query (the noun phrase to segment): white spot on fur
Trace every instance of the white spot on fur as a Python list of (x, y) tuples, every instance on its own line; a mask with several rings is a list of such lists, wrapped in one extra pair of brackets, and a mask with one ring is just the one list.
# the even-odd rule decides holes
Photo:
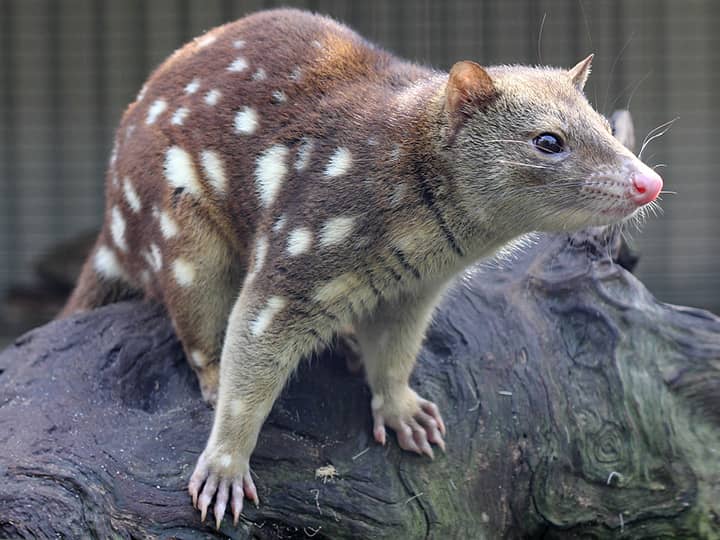
[(377, 146), (378, 144), (378, 140), (374, 137), (369, 137), (367, 140), (367, 144), (371, 146)]
[(158, 99), (152, 103), (148, 110), (146, 121), (147, 125), (153, 124), (157, 120), (158, 116), (166, 110), (167, 106), (167, 102), (162, 99)]
[(217, 37), (213, 35), (207, 35), (202, 37), (197, 40), (197, 46), (198, 48), (202, 48), (207, 46), (213, 43), (217, 40)]
[(300, 67), (299, 66), (295, 66), (289, 77), (292, 81), (296, 82), (300, 80), (302, 75), (302, 71)]
[(125, 238), (126, 223), (123, 215), (121, 211), (117, 206), (113, 206), (111, 213), (111, 235), (115, 244), (121, 251), (126, 252), (127, 250), (127, 246)]
[(248, 64), (247, 60), (243, 57), (238, 57), (228, 66), (227, 70), (231, 72), (241, 72), (248, 68)]
[(131, 137), (134, 132), (136, 127), (135, 124), (131, 124), (127, 126), (125, 134), (125, 140), (127, 141)]
[(137, 103), (138, 102), (143, 100), (146, 94), (147, 90), (147, 84), (144, 84), (141, 89), (136, 98)]
[(195, 367), (200, 368), (204, 368), (209, 364), (209, 360), (207, 356), (201, 351), (196, 349), (191, 352), (191, 359)]
[(193, 282), (195, 278), (195, 269), (193, 265), (184, 259), (178, 258), (173, 263), (172, 267), (174, 278), (178, 284), (184, 287), (190, 286)]
[(233, 44), (234, 48), (239, 49), (243, 48), (245, 46), (246, 42), (243, 40), (240, 39), (233, 42)]
[(129, 206), (134, 213), (138, 213), (141, 209), (142, 205), (139, 197), (132, 184), (131, 180), (126, 176), (123, 183), (123, 190), (125, 198)]
[(235, 417), (239, 417), (246, 409), (246, 405), (244, 401), (240, 399), (235, 399), (230, 402), (230, 407), (231, 415)]
[(325, 170), (325, 175), (329, 177), (335, 177), (340, 176), (346, 173), (352, 165), (352, 156), (349, 150), (344, 147), (338, 147), (330, 159)]
[(252, 79), (255, 81), (261, 81), (266, 80), (267, 76), (266, 71), (262, 68), (260, 68), (256, 70), (257, 71), (253, 74)]
[(154, 272), (159, 272), (162, 267), (162, 255), (160, 249), (155, 243), (150, 245), (149, 251), (144, 251), (143, 256), (148, 264)]
[(252, 334), (257, 337), (263, 333), (269, 326), (276, 315), (286, 306), (287, 302), (285, 298), (278, 296), (272, 296), (268, 301), (266, 305), (259, 313), (256, 319), (250, 323), (250, 329)]
[(199, 89), (200, 85), (200, 81), (198, 78), (194, 78), (190, 83), (188, 83), (184, 89), (184, 91), (187, 95), (191, 95), (195, 93)]
[(274, 102), (280, 103), (284, 102), (288, 99), (287, 98), (286, 94), (282, 91), (280, 90), (276, 90), (272, 92), (272, 98)]
[(394, 186), (390, 199), (391, 206), (396, 207), (401, 205), (404, 201), (407, 190), (406, 184), (401, 182)]
[(392, 149), (390, 153), (390, 160), (394, 162), (395, 161), (396, 161), (400, 158), (401, 154), (402, 151), (400, 146), (398, 143), (394, 143)]
[(229, 454), (224, 454), (219, 458), (219, 462), (222, 468), (229, 468), (232, 463), (232, 456)]
[(115, 140), (112, 149), (109, 163), (111, 167), (114, 167), (116, 163), (118, 154), (118, 142), (119, 141)]
[(337, 245), (344, 241), (351, 233), (355, 225), (355, 218), (351, 217), (338, 217), (327, 220), (321, 229), (319, 243), (324, 247)]
[(291, 231), (288, 236), (287, 245), (287, 251), (289, 255), (296, 256), (307, 252), (312, 243), (313, 237), (312, 233), (307, 227), (300, 227)]
[(163, 211), (158, 214), (158, 216), (161, 232), (165, 239), (169, 239), (175, 236), (178, 232), (178, 227), (174, 220), (170, 216), (167, 212)]
[(95, 270), (102, 276), (109, 279), (115, 279), (123, 277), (124, 273), (120, 264), (114, 252), (109, 248), (103, 245), (98, 248), (95, 254), (93, 262)]
[(253, 134), (256, 130), (258, 126), (258, 117), (256, 111), (250, 107), (245, 107), (236, 113), (234, 124), (236, 132), (247, 135)]
[(176, 110), (171, 119), (171, 125), (182, 125), (187, 116), (190, 112), (188, 108), (184, 107), (181, 107)]
[(268, 149), (258, 157), (255, 174), (257, 187), (262, 205), (266, 207), (272, 204), (282, 184), (287, 173), (287, 160), (289, 152), (288, 148), (282, 145), (274, 145)]
[(298, 171), (302, 171), (306, 169), (308, 165), (310, 160), (310, 156), (314, 148), (315, 143), (313, 139), (308, 137), (303, 137), (303, 138), (299, 147), (294, 165), (294, 168)]
[(284, 229), (287, 220), (286, 215), (283, 214), (283, 215), (278, 218), (276, 222), (273, 225), (272, 229), (274, 233), (278, 233), (282, 231)]
[(215, 106), (218, 102), (221, 96), (221, 92), (216, 89), (211, 89), (204, 97), (204, 101), (206, 105), (211, 106)]
[(221, 194), (225, 193), (227, 182), (223, 164), (221, 159), (217, 152), (210, 150), (206, 150), (201, 153), (201, 163), (204, 172), (210, 183), (217, 192)]
[(248, 283), (254, 279), (263, 267), (266, 257), (268, 249), (268, 242), (266, 236), (259, 236), (256, 240), (255, 249), (253, 254), (254, 260), (252, 269), (248, 274), (246, 279)]
[(318, 49), (322, 48), (322, 44), (317, 40), (313, 40), (311, 43), (313, 47), (314, 47)]
[(188, 152), (177, 146), (173, 146), (167, 150), (164, 168), (165, 175), (170, 185), (176, 188), (183, 188), (190, 193), (196, 195), (200, 194), (201, 188), (192, 158)]

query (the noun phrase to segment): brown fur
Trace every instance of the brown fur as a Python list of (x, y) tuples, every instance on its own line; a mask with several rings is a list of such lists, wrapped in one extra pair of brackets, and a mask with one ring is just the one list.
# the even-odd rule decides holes
[[(409, 389), (408, 380), (433, 308), (449, 280), (468, 265), (525, 232), (608, 223), (632, 214), (637, 207), (624, 199), (639, 162), (610, 136), (605, 123), (579, 92), (589, 71), (589, 60), (572, 71), (511, 67), (483, 68), (472, 62), (457, 63), (449, 76), (398, 60), (332, 20), (293, 10), (262, 12), (218, 28), (180, 49), (152, 74), (141, 96), (127, 110), (118, 131), (107, 183), (107, 217), (97, 246), (64, 313), (96, 307), (113, 298), (112, 290), (138, 291), (166, 305), (207, 400), (214, 401), (219, 382), (216, 416), (209, 442), (191, 479), (190, 490), (203, 515), (214, 496), (218, 521), (229, 499), (236, 519), (243, 497), (256, 498), (247, 464), (263, 420), (301, 357), (324, 345), (346, 326), (354, 327), (372, 391), (376, 440), (385, 442), (385, 426), (393, 427), (403, 448), (432, 455), (431, 443), (443, 446), (444, 427), (436, 407)], [(564, 133), (572, 152), (562, 159), (540, 154), (529, 141), (546, 130)], [(227, 183), (223, 192), (215, 189), (202, 161), (209, 150), (220, 160)], [(236, 131), (236, 115), (248, 106), (257, 113), (257, 127), (251, 134)], [(198, 182), (178, 189), (177, 178), (193, 170)], [(268, 189), (283, 163), (287, 170), (277, 191)], [(181, 149), (171, 173), (166, 168), (171, 146)], [(221, 92), (217, 104), (207, 105), (203, 99), (211, 89)], [(171, 122), (180, 106), (189, 109), (181, 125)], [(168, 106), (147, 123), (158, 99)], [(245, 59), (245, 69), (227, 70), (239, 58)], [(305, 166), (296, 168), (311, 140)], [(161, 233), (170, 218), (175, 234)], [(197, 78), (199, 86), (193, 94), (185, 89)]]

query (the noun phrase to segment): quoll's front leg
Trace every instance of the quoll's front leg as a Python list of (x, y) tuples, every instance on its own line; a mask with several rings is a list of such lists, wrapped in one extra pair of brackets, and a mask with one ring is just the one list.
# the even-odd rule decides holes
[(373, 397), (371, 404), (374, 423), (374, 438), (383, 445), (386, 441), (385, 426), (391, 427), (396, 433), (401, 448), (434, 457), (431, 442), (444, 449), (445, 426), (437, 406), (432, 402), (422, 398), (409, 386), (409, 379), (429, 321), (439, 295), (437, 291), (428, 292), (418, 295), (406, 296), (391, 304), (381, 304), (371, 318), (357, 325), (357, 335)]
[(262, 425), (288, 378), (300, 359), (317, 345), (318, 333), (304, 332), (302, 319), (293, 319), (292, 306), (288, 298), (278, 295), (262, 296), (257, 293), (243, 290), (230, 315), (221, 361), (219, 397), (212, 429), (208, 442), (198, 461), (189, 483), (189, 490), (195, 507), (199, 509), (204, 520), (211, 502), (215, 498), (214, 513), (218, 528), (229, 501), (236, 524), (246, 498), (258, 503), (257, 491), (249, 470), (249, 460)]

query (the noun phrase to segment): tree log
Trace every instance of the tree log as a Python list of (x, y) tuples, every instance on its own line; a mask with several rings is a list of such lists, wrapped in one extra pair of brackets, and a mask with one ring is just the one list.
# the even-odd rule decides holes
[(369, 392), (361, 376), (349, 373), (341, 356), (328, 351), (304, 363), (271, 412), (251, 462), (261, 498), (260, 508), (247, 507), (237, 529), (226, 518), (220, 531), (200, 522), (185, 485), (211, 426), (212, 411), (204, 402), (166, 315), (160, 307), (140, 302), (122, 303), (53, 323), (22, 336), (0, 358), (0, 536), (14, 538), (370, 538), (720, 538), (720, 318), (707, 312), (659, 303), (634, 276), (611, 260), (618, 247), (617, 237), (596, 230), (575, 234), (540, 236), (533, 246), (507, 260), (478, 266), (458, 282), (438, 309), (412, 379), (413, 387), (440, 405), (448, 426), (447, 453), (431, 460), (399, 450), (393, 436), (386, 448), (372, 442)]

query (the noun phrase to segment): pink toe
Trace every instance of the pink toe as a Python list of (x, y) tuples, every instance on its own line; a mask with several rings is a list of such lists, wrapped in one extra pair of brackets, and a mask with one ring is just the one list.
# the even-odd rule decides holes
[(259, 504), (259, 499), (254, 481), (253, 481), (250, 470), (248, 470), (243, 477), (244, 491), (246, 497), (254, 502), (257, 507)]
[(198, 505), (201, 512), (201, 521), (204, 522), (206, 517), (208, 508), (217, 490), (218, 484), (218, 477), (214, 474), (210, 474), (206, 482), (198, 501)]
[(381, 426), (376, 426), (373, 433), (374, 435), (374, 439), (379, 443), (384, 446), (386, 443), (386, 432), (384, 426), (380, 425)]
[(234, 481), (232, 486), (231, 505), (233, 516), (233, 522), (236, 526), (243, 508), (243, 486), (242, 482)]
[(219, 529), (226, 510), (229, 493), (229, 482), (223, 478), (220, 482), (218, 488), (214, 507), (213, 511), (215, 516), (216, 528)]

